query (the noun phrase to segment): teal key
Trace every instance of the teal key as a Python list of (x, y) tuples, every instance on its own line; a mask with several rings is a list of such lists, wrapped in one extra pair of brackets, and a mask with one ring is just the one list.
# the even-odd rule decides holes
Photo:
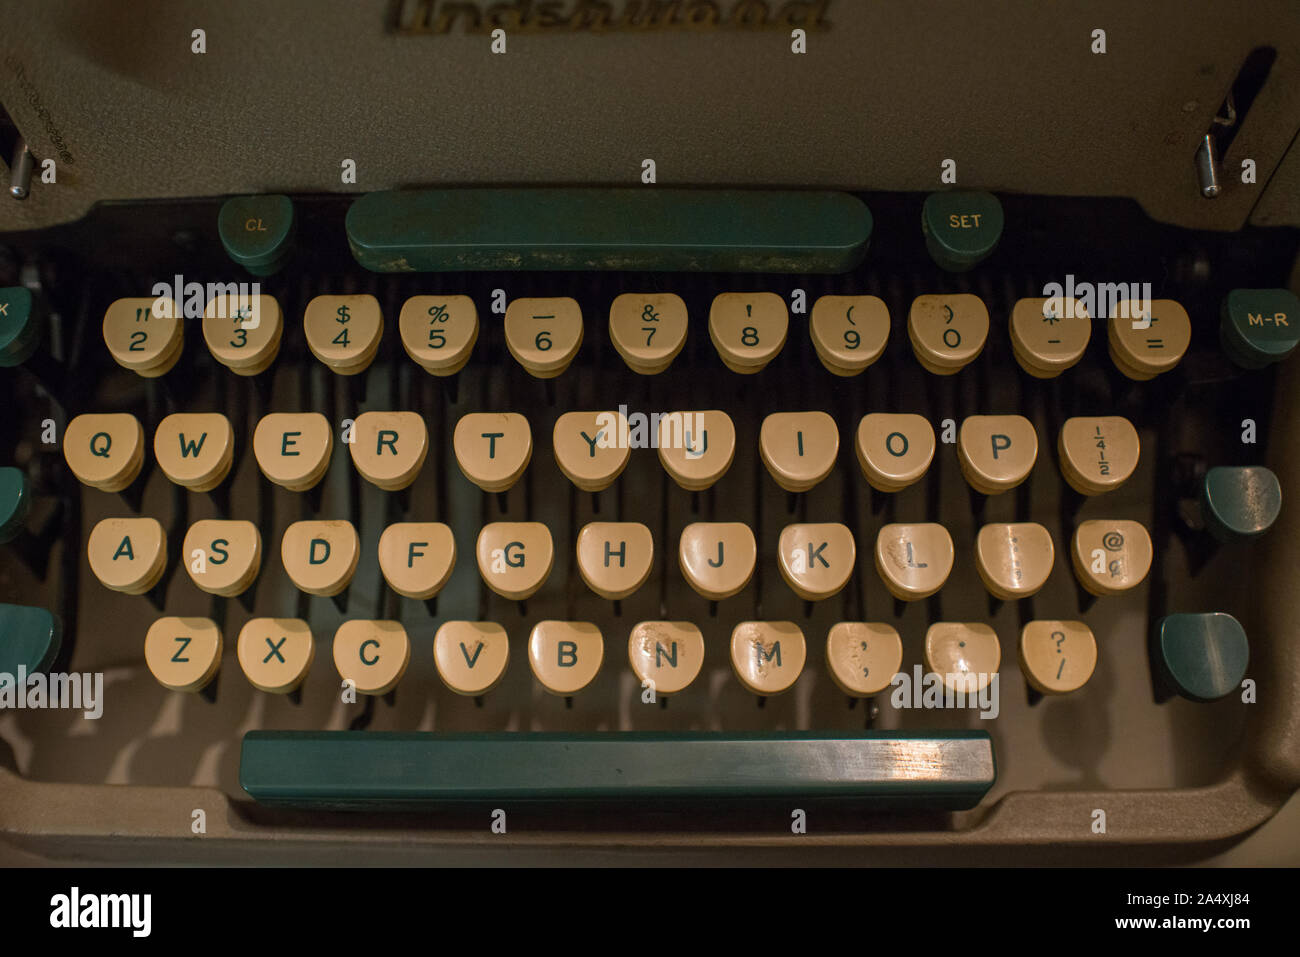
[(1270, 469), (1260, 466), (1243, 467), (1213, 467), (1206, 472), (1201, 488), (1202, 511), (1207, 529), (1220, 541), (1226, 543), (1249, 540), (1259, 537), (1273, 525), (1280, 511), (1282, 495), (1279, 480)]
[(0, 287), (0, 367), (12, 367), (20, 365), (30, 358), (40, 344), (44, 328), (44, 314), (36, 302), (31, 291), (24, 287)]
[(1234, 617), (1225, 613), (1204, 613), (1200, 614), (1176, 614), (1164, 617), (1158, 623), (1158, 647), (1161, 669), (1174, 690), (1181, 696), (1197, 702), (1209, 702), (1225, 697), (1240, 687), (1245, 675), (1249, 659), (1249, 646), (1244, 629)]
[(10, 542), (22, 531), (30, 506), (30, 490), (25, 473), (21, 470), (13, 467), (0, 467), (0, 543)]
[(1225, 352), (1232, 361), (1243, 368), (1257, 369), (1282, 360), (1293, 352), (1300, 341), (1300, 298), (1286, 289), (1237, 289), (1229, 292), (1221, 305), (1220, 340)]
[(28, 674), (47, 671), (53, 664), (61, 647), (62, 627), (59, 618), (44, 608), (7, 604), (0, 604), (0, 675), (18, 676), (20, 667)]
[(928, 250), (933, 260), (943, 269), (953, 272), (968, 270), (991, 254), (998, 244), (1004, 225), (1004, 216), (1000, 201), (991, 193), (979, 191), (953, 191), (930, 194), (925, 201), (922, 212), (922, 224)]
[(749, 732), (597, 732), (497, 733), (252, 731), (243, 738), (240, 761), (240, 784), (254, 799), (265, 804), (334, 809), (409, 809), (472, 801), (636, 801), (647, 807), (661, 800), (778, 799), (837, 799), (895, 806), (964, 809), (975, 806), (996, 781), (992, 739), (985, 731)]
[(261, 276), (271, 275), (283, 266), (293, 248), (295, 221), (293, 202), (285, 195), (256, 195), (230, 198), (222, 205), (218, 219), (218, 231), (223, 245), (230, 258), (253, 274)]
[(837, 192), (645, 189), (436, 189), (371, 193), (355, 200), (346, 217), (348, 242), (360, 265), (375, 272), (491, 270), (611, 270), (824, 273), (845, 272), (864, 257), (874, 221), (866, 205), (852, 195)]

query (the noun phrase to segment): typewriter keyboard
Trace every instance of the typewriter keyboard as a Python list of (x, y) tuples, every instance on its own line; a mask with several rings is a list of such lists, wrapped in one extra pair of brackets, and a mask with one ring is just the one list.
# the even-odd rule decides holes
[[(522, 798), (870, 796), (897, 807), (969, 808), (1011, 790), (1199, 786), (1229, 765), (1248, 716), (1254, 545), (1283, 511), (1282, 480), (1269, 467), (1277, 366), (1300, 336), (1300, 305), (1284, 287), (1286, 254), (1266, 237), (1208, 237), (1159, 228), (1123, 205), (1006, 200), (1002, 243), (978, 265), (914, 197), (866, 197), (876, 218), (866, 261), (842, 273), (611, 270), (369, 272), (347, 258), (339, 202), (300, 200), (296, 250), (251, 293), (211, 285), (253, 281), (221, 255), (212, 204), (163, 210), (155, 240), (80, 270), (39, 256), (0, 295), (5, 321), (44, 314), (38, 347), (9, 334), (0, 469), (2, 670), (103, 675), (102, 718), (36, 708), (0, 711), (0, 737), (17, 772), (36, 781), (218, 787), (236, 799), (331, 808)], [(1150, 288), (1094, 297), (1082, 281)], [(370, 253), (378, 213), (364, 209)]]

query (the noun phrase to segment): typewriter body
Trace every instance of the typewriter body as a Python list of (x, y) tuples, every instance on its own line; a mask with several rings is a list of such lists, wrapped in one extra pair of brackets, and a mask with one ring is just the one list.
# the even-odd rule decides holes
[(0, 424), (0, 663), (25, 677), (0, 685), (0, 841), (15, 854), (56, 861), (248, 863), (710, 859), (802, 849), (839, 862), (1193, 861), (1230, 847), (1272, 818), (1300, 785), (1300, 645), (1296, 641), (1300, 457), (1291, 420), (1300, 412), (1300, 271), (1300, 11), (1292, 4), (1108, 3), (1048, 12), (1036, 4), (785, 2), (251, 3), (84, 5), (60, 0), (7, 13), (0, 49), (1, 134), (14, 190), (0, 200), (4, 418)]

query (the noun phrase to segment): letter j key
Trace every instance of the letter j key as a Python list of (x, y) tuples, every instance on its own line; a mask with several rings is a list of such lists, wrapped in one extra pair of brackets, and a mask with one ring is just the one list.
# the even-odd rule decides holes
[(679, 545), (679, 563), (686, 580), (695, 591), (706, 598), (716, 601), (731, 597), (745, 588), (753, 574), (757, 556), (756, 543), (752, 528), (742, 523), (693, 523), (683, 530)]

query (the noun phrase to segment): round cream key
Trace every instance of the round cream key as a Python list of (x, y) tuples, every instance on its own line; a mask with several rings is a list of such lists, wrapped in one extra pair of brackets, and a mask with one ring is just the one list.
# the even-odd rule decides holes
[(1076, 364), (1084, 354), (1091, 336), (1092, 320), (1083, 304), (1070, 297), (1061, 296), (1050, 298), (1027, 298), (1016, 301), (1010, 320), (1010, 336), (1015, 358), (1025, 371), (1038, 378), (1053, 378)]
[(509, 659), (509, 642), (504, 628), (493, 622), (446, 621), (435, 632), (433, 649), (435, 664), (440, 677), (449, 688), (457, 694), (476, 697), (485, 694), (497, 685), (504, 676)]
[(220, 413), (175, 413), (164, 418), (155, 431), (154, 442), (155, 459), (169, 480), (194, 492), (207, 492), (217, 487), (225, 478), (233, 461), (234, 446), (232, 426), (226, 416)]
[(260, 294), (255, 296), (220, 294), (208, 302), (202, 322), (203, 335), (213, 357), (237, 374), (247, 376), (256, 375), (269, 367), (277, 355), (282, 336), (283, 324), (281, 309), (275, 297)]
[(1000, 668), (1001, 660), (1000, 643), (994, 630), (985, 623), (940, 622), (931, 625), (927, 631), (924, 644), (924, 659), (927, 672), (937, 674), (945, 687), (954, 692), (975, 693), (985, 688)]
[(661, 464), (678, 485), (689, 491), (702, 491), (717, 482), (729, 468), (735, 453), (735, 429), (732, 420), (724, 411), (711, 410), (692, 412), (675, 412), (664, 416), (660, 421), (658, 452)]
[(504, 492), (513, 486), (523, 474), (530, 461), (532, 452), (531, 430), (527, 419), (519, 413), (471, 413), (460, 418), (454, 430), (453, 446), (457, 462), (462, 472), (471, 482), (488, 492)]
[(171, 298), (134, 297), (115, 300), (106, 311), (102, 325), (105, 343), (114, 360), (123, 367), (144, 377), (158, 377), (169, 371), (180, 357), (184, 341), (183, 318), (175, 302)]
[(1140, 300), (1122, 301), (1116, 304), (1108, 325), (1108, 348), (1112, 360), (1121, 373), (1131, 379), (1145, 381), (1174, 368), (1185, 354), (1191, 340), (1191, 324), (1186, 310), (1175, 300), (1151, 300), (1145, 312)]
[(1077, 621), (1054, 621), (1036, 620), (1026, 624), (1022, 630), (1019, 646), (1020, 667), (1028, 683), (1039, 692), (1048, 695), (1069, 693), (1079, 689), (1088, 681), (1094, 671), (1097, 659), (1097, 649), (1094, 634), (1084, 623)]
[(182, 548), (182, 560), (192, 580), (202, 591), (226, 597), (239, 595), (251, 585), (259, 573), (262, 552), (260, 531), (253, 522), (240, 520), (201, 520), (191, 525), (185, 537)]
[(552, 537), (547, 526), (537, 522), (496, 522), (484, 526), (477, 539), (476, 555), (481, 577), (494, 592), (508, 599), (525, 600), (537, 592), (549, 576), (554, 556)]
[(788, 621), (750, 621), (738, 624), (733, 630), (730, 643), (730, 654), (733, 671), (742, 684), (753, 693), (762, 696), (777, 694), (788, 690), (796, 681), (803, 669), (806, 658), (806, 645), (804, 635), (797, 625)]
[(1097, 495), (1117, 488), (1129, 478), (1135, 469), (1140, 456), (1140, 441), (1137, 431), (1127, 418), (1116, 416), (1100, 417), (1076, 417), (1065, 420), (1058, 438), (1058, 449), (1063, 477), (1072, 488), (1084, 495)]
[(711, 306), (709, 318), (710, 337), (723, 363), (734, 372), (748, 374), (760, 372), (783, 348), (788, 332), (788, 312), (785, 300), (775, 293), (761, 292), (757, 293), (724, 293), (715, 297)]
[(568, 412), (557, 418), (553, 431), (553, 446), (556, 463), (565, 476), (579, 488), (591, 492), (597, 492), (609, 487), (622, 472), (630, 459), (630, 445), (627, 419), (618, 412)]
[(288, 694), (297, 689), (307, 676), (314, 657), (314, 640), (307, 622), (299, 619), (271, 618), (252, 618), (239, 631), (236, 650), (241, 669), (250, 683), (259, 690), (275, 694)]
[(686, 580), (696, 592), (711, 600), (718, 601), (736, 594), (745, 588), (753, 574), (757, 559), (756, 541), (751, 527), (741, 523), (692, 523), (683, 530), (679, 544), (679, 563)]
[(873, 296), (846, 296), (824, 295), (815, 300), (811, 314), (810, 335), (819, 359), (829, 372), (845, 377), (859, 374), (880, 358), (887, 343), (890, 330), (890, 318), (887, 306), (880, 298)]
[(1042, 588), (1050, 574), (1054, 563), (1054, 547), (1049, 531), (1042, 525), (1036, 523), (987, 524), (979, 530), (976, 543), (976, 561), (978, 572), (987, 589), (998, 599), (1013, 600), (1031, 596)]
[(154, 518), (107, 518), (97, 523), (91, 531), (87, 543), (87, 554), (90, 567), (96, 578), (107, 588), (128, 594), (142, 594), (151, 590), (161, 578), (166, 566), (167, 557), (166, 538), (161, 524)]
[(810, 601), (826, 599), (838, 593), (848, 581), (855, 567), (856, 549), (852, 533), (846, 526), (836, 523), (817, 524), (791, 524), (783, 529), (779, 539), (779, 563), (782, 576), (798, 596)]
[(779, 486), (789, 492), (805, 492), (822, 482), (834, 468), (839, 446), (838, 428), (833, 418), (824, 411), (776, 413), (765, 416), (760, 429), (760, 455), (767, 469)]
[(383, 576), (391, 588), (402, 596), (418, 600), (426, 600), (436, 595), (446, 583), (454, 569), (456, 558), (455, 540), (450, 527), (442, 523), (396, 523), (386, 527), (380, 537), (378, 548), (379, 563)]
[(942, 375), (954, 374), (977, 357), (985, 345), (989, 328), (989, 318), (986, 306), (979, 297), (969, 294), (923, 295), (914, 300), (909, 310), (908, 334), (918, 361), (929, 372)]
[(676, 294), (640, 294), (626, 293), (615, 298), (610, 308), (609, 331), (612, 344), (631, 370), (643, 376), (664, 372), (684, 347), (688, 329), (688, 314), (684, 301)]
[(629, 635), (628, 651), (631, 668), (645, 688), (653, 689), (656, 695), (673, 695), (685, 690), (701, 671), (704, 655), (704, 640), (699, 628), (690, 622), (674, 621), (649, 621), (637, 623)]
[(832, 678), (841, 691), (852, 697), (870, 697), (889, 687), (892, 679), (901, 667), (903, 650), (899, 633), (888, 624), (869, 622), (841, 622), (833, 625), (828, 634), (826, 646), (826, 658)]
[(308, 520), (293, 523), (285, 530), (281, 545), (281, 557), (285, 570), (296, 587), (306, 593), (327, 597), (339, 594), (347, 588), (354, 573), (359, 559), (359, 542), (357, 533), (351, 522), (337, 521)]
[(399, 316), (399, 331), (403, 346), (409, 356), (429, 373), (439, 376), (449, 376), (461, 370), (469, 362), (479, 331), (476, 307), (472, 299), (464, 295), (432, 296), (413, 296), (403, 304)]
[(411, 485), (419, 474), (428, 452), (428, 435), (423, 417), (417, 412), (391, 412), (369, 411), (358, 415), (353, 425), (352, 438), (349, 447), (356, 470), (368, 481), (385, 491), (398, 491)]
[(146, 632), (144, 652), (147, 667), (159, 683), (170, 690), (185, 692), (199, 692), (208, 684), (220, 668), (222, 653), (222, 636), (216, 624), (207, 618), (170, 616), (157, 619)]
[(922, 416), (913, 414), (872, 413), (862, 417), (856, 435), (856, 451), (859, 464), (871, 487), (883, 492), (898, 492), (922, 478), (932, 462), (936, 446), (935, 434), (928, 420)]
[(134, 415), (123, 413), (91, 413), (77, 416), (68, 423), (63, 436), (63, 453), (70, 469), (82, 484), (109, 492), (118, 492), (130, 485), (140, 473), (143, 464), (145, 443), (143, 428)]
[(254, 454), (262, 472), (271, 482), (293, 491), (305, 491), (315, 487), (327, 471), (333, 448), (333, 433), (327, 419), (321, 413), (272, 413), (261, 418), (256, 426), (253, 439)]
[(583, 339), (584, 325), (580, 307), (574, 299), (565, 297), (551, 298), (525, 298), (513, 300), (507, 307), (504, 323), (506, 342), (511, 355), (533, 376), (539, 378), (553, 378), (564, 372), (576, 356)]
[(1017, 415), (976, 416), (964, 418), (959, 431), (959, 459), (962, 472), (968, 483), (979, 492), (990, 495), (1008, 491), (1023, 482), (1029, 475), (1036, 460), (1038, 446), (1036, 433), (1032, 424), (1027, 418)]
[(1071, 552), (1073, 566), (1078, 580), (1087, 591), (1098, 596), (1119, 594), (1140, 584), (1149, 572), (1153, 557), (1153, 546), (1148, 532), (1139, 522), (1128, 520), (1091, 520), (1080, 523), (1075, 532)]
[(404, 675), (410, 660), (410, 643), (406, 631), (399, 622), (388, 620), (350, 620), (342, 623), (335, 634), (333, 644), (333, 659), (340, 677), (353, 682), (356, 690), (362, 694), (382, 696), (393, 690)]
[(383, 336), (383, 320), (379, 302), (373, 295), (318, 295), (308, 303), (304, 313), (304, 330), (309, 348), (318, 359), (338, 375), (353, 375), (364, 371), (374, 359)]
[(580, 574), (592, 591), (607, 599), (618, 600), (629, 596), (644, 584), (653, 567), (654, 547), (652, 534), (644, 524), (632, 522), (592, 522), (582, 527), (577, 539), (577, 558)]
[(951, 537), (943, 526), (935, 523), (889, 524), (882, 527), (877, 536), (875, 551), (875, 565), (885, 585), (894, 597), (906, 601), (923, 599), (935, 593), (942, 587), (950, 573), (954, 562), (954, 550)]
[(534, 675), (547, 691), (559, 696), (570, 696), (582, 690), (595, 678), (603, 660), (603, 638), (599, 629), (590, 622), (541, 621), (532, 629), (528, 644), (529, 663)]

